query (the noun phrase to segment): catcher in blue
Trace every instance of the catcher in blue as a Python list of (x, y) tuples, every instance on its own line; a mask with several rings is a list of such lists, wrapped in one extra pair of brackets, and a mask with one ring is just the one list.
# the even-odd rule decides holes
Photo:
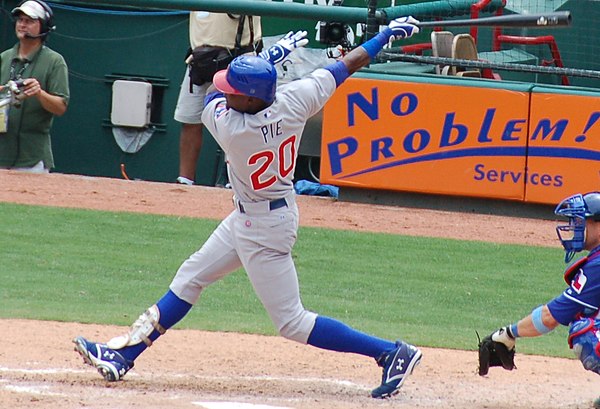
[(203, 245), (180, 266), (165, 295), (140, 316), (126, 333), (103, 343), (92, 342), (80, 336), (74, 339), (75, 350), (108, 381), (119, 381), (134, 366), (134, 362), (143, 351), (188, 313), (206, 287), (241, 267), (246, 271), (255, 291), (281, 336), (297, 342), (328, 350), (358, 354), (374, 358), (383, 369), (381, 384), (370, 392), (373, 398), (385, 398), (396, 394), (421, 359), (422, 353), (418, 348), (403, 341), (394, 342), (363, 333), (337, 320), (306, 310), (301, 301), (297, 274), (291, 251), (296, 240), (299, 217), (293, 187), (293, 180), (300, 140), (307, 120), (321, 110), (340, 84), (356, 71), (365, 66), (390, 41), (407, 38), (418, 32), (418, 21), (411, 17), (403, 17), (394, 20), (374, 37), (345, 55), (343, 59), (323, 68), (317, 69), (308, 76), (277, 87), (277, 75), (274, 64), (281, 62), (291, 51), (308, 43), (305, 32), (290, 33), (259, 56), (239, 56), (226, 69), (215, 74), (213, 83), (216, 90), (207, 95), (202, 121), (226, 154), (235, 208), (220, 224)]
[[(560, 325), (570, 326), (568, 343), (582, 363), (585, 369), (600, 374), (600, 191), (583, 194), (577, 194), (569, 197), (560, 202), (555, 210), (556, 215), (568, 218), (568, 224), (558, 224), (557, 229), (558, 237), (565, 250), (565, 262), (570, 263), (577, 252), (588, 250), (589, 254), (571, 263), (567, 268), (564, 274), (565, 281), (568, 286), (564, 292), (547, 303), (536, 308), (528, 315), (517, 322), (499, 329), (482, 340), (479, 345), (479, 375), (487, 375), (490, 366), (500, 366), (508, 370), (514, 369), (515, 340), (519, 337), (534, 337), (548, 333)], [(600, 401), (596, 400), (595, 407), (600, 407)]]

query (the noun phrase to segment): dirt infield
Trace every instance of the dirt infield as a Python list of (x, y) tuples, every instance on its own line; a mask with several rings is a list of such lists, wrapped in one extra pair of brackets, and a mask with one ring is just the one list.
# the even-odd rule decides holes
[[(306, 409), (437, 408), (590, 408), (592, 400), (600, 394), (600, 378), (583, 370), (580, 363), (574, 360), (518, 355), (518, 370), (509, 373), (495, 367), (487, 377), (477, 376), (476, 352), (425, 348), (422, 362), (397, 396), (390, 400), (378, 401), (368, 397), (371, 388), (377, 386), (381, 373), (372, 360), (359, 356), (339, 354), (320, 350), (275, 337), (182, 330), (173, 329), (137, 360), (136, 365), (123, 382), (107, 384), (72, 351), (71, 338), (81, 333), (93, 339), (105, 340), (124, 331), (124, 327), (18, 320), (1, 320), (4, 336), (0, 337), (0, 408), (95, 408), (252, 409), (283, 408)], [(65, 175), (29, 175), (0, 170), (0, 202), (191, 216), (220, 219), (232, 211), (231, 191), (224, 189)], [(545, 221), (336, 202), (332, 198), (298, 197), (302, 225), (365, 231), (380, 231), (408, 235), (476, 239), (493, 242), (533, 244), (558, 247), (553, 222)]]

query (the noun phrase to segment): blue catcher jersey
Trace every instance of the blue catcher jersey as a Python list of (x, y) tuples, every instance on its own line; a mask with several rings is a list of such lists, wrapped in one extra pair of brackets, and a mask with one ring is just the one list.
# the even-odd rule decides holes
[(573, 274), (569, 287), (560, 295), (547, 304), (552, 315), (561, 325), (567, 325), (577, 318), (578, 314), (587, 317), (595, 317), (598, 313), (600, 305), (600, 248), (596, 248), (589, 253), (588, 260)]

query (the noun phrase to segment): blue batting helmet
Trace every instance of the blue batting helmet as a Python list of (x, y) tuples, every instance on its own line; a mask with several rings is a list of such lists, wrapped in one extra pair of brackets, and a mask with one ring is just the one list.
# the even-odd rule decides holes
[(569, 224), (558, 225), (556, 229), (559, 238), (565, 250), (565, 262), (569, 262), (574, 256), (578, 252), (583, 250), (585, 245), (585, 239), (586, 219), (591, 219), (595, 221), (600, 221), (600, 192), (591, 192), (584, 194), (577, 194), (569, 197), (560, 202), (554, 211), (556, 215), (567, 217), (569, 220)]
[(270, 104), (274, 101), (277, 81), (277, 73), (275, 67), (268, 61), (262, 58), (254, 56), (243, 55), (235, 58), (230, 64), (227, 69), (217, 72), (213, 78), (213, 83), (218, 90), (227, 94), (233, 94), (244, 95), (261, 99)]

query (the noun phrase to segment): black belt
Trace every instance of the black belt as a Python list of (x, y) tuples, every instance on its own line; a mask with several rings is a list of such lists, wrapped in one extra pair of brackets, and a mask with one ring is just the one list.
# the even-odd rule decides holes
[[(285, 198), (281, 198), (279, 199), (273, 200), (269, 202), (269, 209), (270, 211), (278, 209), (284, 207), (288, 207), (287, 202)], [(241, 202), (238, 202), (239, 210), (241, 213), (245, 213), (245, 210)]]

